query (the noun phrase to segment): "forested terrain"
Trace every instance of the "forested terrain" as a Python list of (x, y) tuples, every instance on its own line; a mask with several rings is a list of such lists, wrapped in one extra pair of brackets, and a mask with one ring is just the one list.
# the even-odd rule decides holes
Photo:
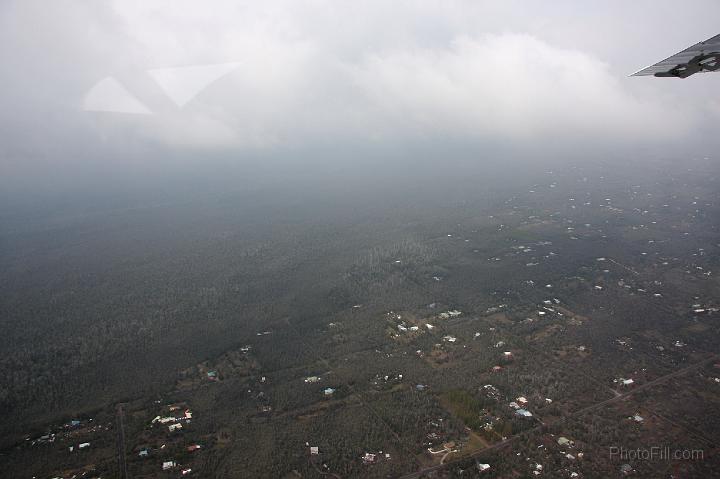
[[(654, 383), (690, 366), (685, 400), (717, 412), (713, 360), (720, 337), (716, 318), (708, 313), (717, 307), (718, 169), (712, 162), (696, 163), (697, 172), (686, 172), (671, 163), (651, 177), (633, 165), (611, 166), (601, 163), (559, 169), (531, 168), (522, 180), (497, 164), (490, 172), (406, 177), (402, 171), (371, 180), (337, 174), (336, 183), (305, 177), (298, 181), (177, 196), (124, 208), (69, 204), (34, 206), (35, 215), (25, 217), (2, 210), (0, 236), (0, 411), (1, 465), (43, 476), (93, 463), (97, 474), (119, 475), (116, 439), (122, 431), (129, 475), (177, 475), (177, 469), (161, 473), (159, 463), (171, 459), (192, 468), (198, 477), (394, 477), (443, 464), (440, 475), (477, 474), (474, 459), (490, 462), (497, 477), (532, 474), (528, 464), (544, 464), (546, 476), (614, 474), (620, 465), (599, 457), (610, 443), (667, 437), (680, 444), (688, 437), (704, 447), (718, 431), (711, 421), (677, 419), (679, 426), (648, 429), (675, 410), (651, 393)], [(577, 446), (572, 459), (547, 452), (559, 435), (571, 437)], [(180, 433), (152, 420), (192, 409)], [(67, 456), (67, 441), (92, 436), (89, 456)], [(650, 385), (632, 398), (634, 406), (612, 401), (629, 390), (618, 380)], [(57, 432), (61, 446), (26, 445), (51, 431)], [(644, 431), (626, 418), (639, 412), (646, 418)], [(86, 429), (90, 417), (106, 425), (103, 431)], [(663, 468), (637, 469), (650, 478)], [(581, 449), (593, 460), (578, 461), (575, 453)], [(74, 418), (83, 418), (80, 426), (62, 426)], [(533, 412), (529, 418), (516, 413), (520, 406)]]

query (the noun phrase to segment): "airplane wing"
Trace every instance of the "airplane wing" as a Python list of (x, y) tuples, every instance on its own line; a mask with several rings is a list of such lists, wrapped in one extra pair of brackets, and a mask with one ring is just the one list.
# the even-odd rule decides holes
[(720, 70), (720, 34), (719, 34), (707, 40), (694, 45), (659, 62), (635, 72), (630, 76), (645, 76), (666, 77), (685, 78), (696, 73), (703, 72), (711, 72)]

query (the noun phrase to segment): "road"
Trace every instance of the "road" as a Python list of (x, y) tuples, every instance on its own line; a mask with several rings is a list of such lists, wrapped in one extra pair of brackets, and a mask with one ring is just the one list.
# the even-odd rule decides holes
[(125, 439), (124, 426), (124, 412), (122, 404), (118, 404), (116, 413), (117, 433), (117, 446), (119, 477), (122, 479), (129, 479), (129, 474), (127, 469)]

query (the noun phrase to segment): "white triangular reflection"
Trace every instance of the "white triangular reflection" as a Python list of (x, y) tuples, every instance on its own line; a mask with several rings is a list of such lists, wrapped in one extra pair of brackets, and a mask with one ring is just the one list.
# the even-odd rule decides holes
[(136, 114), (151, 114), (152, 112), (139, 100), (134, 96), (120, 83), (114, 77), (107, 77), (99, 82), (86, 94), (83, 104), (83, 109), (87, 111), (99, 111)]
[(238, 67), (240, 63), (223, 63), (221, 64), (188, 66), (184, 67), (163, 68), (148, 70), (148, 73), (174, 102), (181, 108), (190, 101), (199, 93), (210, 84)]

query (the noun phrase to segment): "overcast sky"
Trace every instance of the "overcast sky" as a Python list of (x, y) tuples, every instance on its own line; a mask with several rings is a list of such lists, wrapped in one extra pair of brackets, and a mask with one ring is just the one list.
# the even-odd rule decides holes
[[(713, 134), (720, 119), (719, 74), (696, 75), (685, 80), (627, 76), (631, 73), (719, 32), (720, 4), (716, 1), (501, 1), (367, 1), (209, 2), (170, 0), (65, 1), (4, 0), (0, 6), (0, 102), (0, 172), (6, 185), (18, 178), (42, 178), (55, 173), (171, 161), (180, 154), (201, 161), (208, 153), (225, 155), (239, 162), (258, 155), (302, 162), (300, 151), (334, 151), (339, 161), (362, 161), (351, 153), (361, 147), (393, 152), (412, 151), (412, 145), (484, 153), (508, 149), (527, 156), (547, 154), (576, 155), (595, 150), (633, 157), (689, 149), (689, 154), (707, 154), (718, 145)], [(147, 71), (184, 66), (231, 63), (234, 69), (179, 106), (153, 80)], [(141, 103), (145, 113), (89, 112), (83, 106), (94, 86), (109, 77)]]

